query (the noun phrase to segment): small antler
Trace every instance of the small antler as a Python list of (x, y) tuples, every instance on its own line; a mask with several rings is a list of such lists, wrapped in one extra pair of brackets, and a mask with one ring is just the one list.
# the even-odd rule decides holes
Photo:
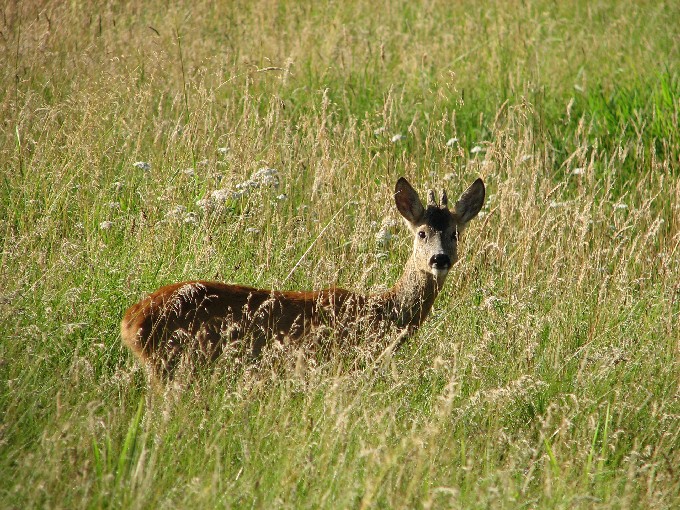
[(431, 189), (429, 189), (427, 193), (428, 199), (428, 206), (435, 206), (436, 208), (437, 204), (435, 198), (435, 194), (433, 190)]
[(448, 208), (448, 198), (445, 190), (442, 190), (441, 199), (441, 207), (444, 208)]

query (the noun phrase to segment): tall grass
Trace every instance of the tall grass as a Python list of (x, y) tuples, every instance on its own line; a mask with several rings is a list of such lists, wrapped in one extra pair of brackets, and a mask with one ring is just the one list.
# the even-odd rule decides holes
[[(680, 504), (680, 297), (679, 40), (680, 10), (674, 2), (388, 2), (196, 2), (183, 4), (8, 2), (0, 17), (0, 244), (0, 505), (5, 508), (56, 507), (532, 508), (671, 508)], [(126, 306), (162, 284), (191, 278), (214, 279), (265, 287), (306, 289), (332, 284), (368, 291), (394, 283), (408, 254), (410, 239), (396, 221), (391, 189), (401, 174), (421, 189), (443, 185), (455, 195), (481, 174), (488, 186), (488, 203), (462, 239), (461, 258), (429, 319), (413, 340), (384, 367), (346, 370), (339, 359), (300, 372), (291, 367), (218, 370), (182, 390), (149, 391), (141, 368), (121, 345), (117, 326)], [(262, 166), (277, 169), (281, 184), (201, 208), (216, 189), (232, 192)], [(375, 237), (384, 226), (397, 236), (386, 246)]]

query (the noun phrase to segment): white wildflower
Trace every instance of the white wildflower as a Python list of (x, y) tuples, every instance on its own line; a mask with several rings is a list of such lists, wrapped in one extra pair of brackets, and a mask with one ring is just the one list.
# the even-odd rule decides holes
[(384, 133), (386, 129), (385, 126), (381, 126), (374, 130), (374, 132), (373, 132), (375, 136), (378, 136)]
[(236, 189), (245, 191), (250, 190), (256, 188), (258, 188), (260, 184), (257, 181), (250, 179), (236, 185)]
[(452, 147), (458, 143), (458, 141), (459, 141), (457, 137), (452, 137), (454, 138), (450, 138), (446, 143), (446, 146), (451, 147)]
[(552, 208), (562, 208), (566, 206), (568, 204), (565, 202), (560, 202), (552, 200), (551, 201), (549, 204), (549, 207)]
[(375, 237), (376, 241), (379, 246), (387, 246), (390, 242), (394, 236), (391, 233), (387, 228), (383, 227), (378, 232)]
[(288, 198), (286, 194), (281, 194), (277, 196), (276, 199), (280, 201), (284, 201)]
[(99, 224), (99, 228), (102, 230), (107, 230), (111, 228), (114, 224), (112, 221), (104, 221)]
[(249, 190), (245, 189), (244, 190), (240, 190), (236, 191), (230, 193), (229, 197), (234, 200), (238, 200), (248, 195), (249, 194)]
[(443, 178), (444, 181), (450, 181), (454, 179), (455, 178), (455, 174), (452, 172), (451, 172), (444, 175)]
[(276, 169), (265, 167), (258, 169), (251, 177), (251, 180), (256, 182), (264, 186), (269, 186), (278, 187), (280, 182), (279, 175), (278, 171)]
[(263, 167), (252, 174), (250, 179), (236, 185), (236, 191), (231, 194), (231, 198), (237, 199), (247, 195), (255, 189), (262, 187), (278, 187), (280, 183), (279, 174), (277, 170), (267, 167)]
[(502, 301), (501, 299), (495, 296), (490, 296), (483, 300), (482, 307), (489, 309), (493, 309), (498, 302), (499, 305)]
[(259, 234), (260, 232), (261, 231), (257, 228), (251, 227), (245, 229), (245, 232), (251, 234)]
[(236, 188), (241, 188), (234, 191), (227, 189), (221, 189), (213, 190), (210, 194), (196, 202), (196, 205), (205, 212), (210, 212), (223, 206), (226, 201), (233, 200), (238, 200), (248, 195), (251, 190), (243, 183)]
[(151, 169), (151, 164), (147, 162), (142, 161), (138, 161), (134, 163), (133, 162), (133, 166), (144, 171), (150, 171)]
[(571, 173), (573, 174), (571, 175), (582, 175), (585, 173), (585, 169), (581, 167), (577, 167), (579, 168), (574, 168)]
[(215, 202), (224, 202), (233, 197), (233, 192), (225, 189), (219, 189), (211, 191), (210, 198)]
[(222, 155), (226, 155), (229, 152), (230, 148), (228, 147), (219, 147), (218, 149), (217, 147), (217, 152)]
[(473, 154), (475, 154), (486, 151), (481, 147), (482, 146), (476, 145), (469, 151)]
[(532, 159), (532, 155), (523, 155), (520, 160), (521, 163), (523, 163)]
[(125, 186), (123, 182), (119, 181), (117, 181), (112, 183), (112, 188), (113, 188), (115, 192), (121, 192), (124, 187)]
[(183, 220), (184, 224), (196, 225), (199, 223), (198, 216), (195, 212), (191, 212), (187, 213)]
[(401, 134), (402, 133), (397, 133), (391, 137), (391, 141), (392, 143), (396, 143), (402, 140), (406, 139), (406, 136)]
[(628, 209), (628, 205), (624, 203), (619, 203), (621, 202), (614, 204), (614, 209), (619, 210), (623, 210)]
[(225, 202), (233, 197), (233, 192), (225, 189), (220, 189), (216, 190), (213, 190), (210, 194), (196, 202), (196, 205), (206, 213), (209, 213), (222, 206)]
[(182, 169), (181, 173), (188, 177), (194, 177), (195, 173), (195, 172), (193, 168), (187, 168), (183, 170)]
[(205, 212), (209, 212), (213, 209), (214, 203), (210, 198), (204, 198), (197, 201), (196, 205)]
[(166, 213), (166, 218), (173, 220), (181, 221), (186, 213), (186, 207), (182, 205), (178, 205)]
[[(382, 223), (378, 232), (376, 233), (375, 238), (378, 245), (384, 247), (388, 245), (392, 240), (395, 236), (392, 234), (392, 230), (397, 227), (397, 222), (392, 218), (387, 217), (383, 219)], [(377, 222), (373, 221), (371, 224), (374, 229), (378, 226)]]

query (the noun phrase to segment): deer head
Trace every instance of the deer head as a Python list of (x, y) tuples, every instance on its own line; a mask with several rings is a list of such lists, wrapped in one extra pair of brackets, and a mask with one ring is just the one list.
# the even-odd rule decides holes
[(432, 274), (439, 284), (443, 283), (452, 265), (458, 260), (457, 245), (459, 237), (470, 220), (476, 216), (484, 203), (485, 191), (483, 181), (479, 178), (464, 192), (454, 206), (453, 210), (449, 210), (446, 192), (442, 191), (439, 203), (436, 202), (435, 192), (429, 189), (427, 207), (423, 205), (417, 193), (405, 178), (401, 177), (396, 183), (395, 192), (395, 200), (397, 208), (414, 235), (414, 245), (411, 260), (419, 271)]

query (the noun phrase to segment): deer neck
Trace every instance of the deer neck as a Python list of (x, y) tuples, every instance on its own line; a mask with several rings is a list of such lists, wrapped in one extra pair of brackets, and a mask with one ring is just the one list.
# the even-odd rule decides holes
[(399, 328), (417, 328), (427, 317), (436, 298), (443, 285), (446, 277), (436, 278), (432, 273), (423, 271), (417, 267), (412, 257), (406, 264), (404, 272), (392, 289), (379, 296), (383, 317), (387, 318)]

